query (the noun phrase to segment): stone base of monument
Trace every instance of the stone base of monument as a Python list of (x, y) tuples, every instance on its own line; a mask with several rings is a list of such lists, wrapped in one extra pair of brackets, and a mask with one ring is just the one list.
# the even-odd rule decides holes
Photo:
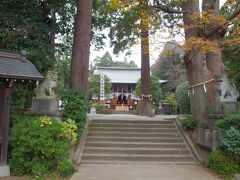
[(27, 113), (30, 115), (40, 115), (57, 116), (61, 116), (61, 113), (59, 109), (59, 100), (54, 99), (56, 98), (45, 96), (47, 97), (43, 96), (45, 97), (36, 97), (32, 99), (32, 105), (30, 111)]
[(2, 166), (4, 165), (0, 166), (0, 177), (3, 177), (10, 176), (10, 169), (8, 165), (6, 165)]
[(218, 102), (216, 106), (216, 113), (219, 114), (223, 114), (227, 112), (232, 112), (236, 111), (240, 109), (239, 103), (237, 102), (229, 102), (225, 101), (227, 102)]

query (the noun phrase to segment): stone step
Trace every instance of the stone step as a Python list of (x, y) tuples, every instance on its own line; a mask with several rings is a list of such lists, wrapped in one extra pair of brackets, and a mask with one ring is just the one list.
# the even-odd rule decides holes
[(134, 155), (122, 155), (116, 154), (118, 155), (110, 154), (88, 154), (84, 153), (82, 157), (82, 161), (104, 161), (130, 162), (145, 162), (143, 161), (152, 162), (194, 162), (194, 157), (193, 159), (192, 155), (146, 155), (142, 154)]
[(150, 138), (142, 137), (138, 138), (126, 137), (105, 137), (91, 136), (87, 136), (86, 141), (87, 142), (100, 142), (98, 141), (104, 142), (108, 141), (113, 142), (135, 142), (152, 143), (165, 143), (163, 142), (170, 143), (181, 143), (184, 141), (180, 138)]
[(134, 132), (134, 133), (129, 132), (125, 133), (117, 132), (90, 132), (89, 131), (88, 136), (93, 136), (110, 137), (177, 137), (181, 136), (177, 133), (138, 133)]
[(127, 161), (111, 160), (81, 160), (81, 164), (148, 164), (153, 165), (153, 164), (170, 165), (194, 165), (197, 163), (194, 161), (186, 161), (188, 162), (180, 161), (174, 161), (176, 162), (168, 161), (154, 161), (156, 162), (150, 161)]
[(175, 128), (174, 124), (142, 124), (138, 123), (140, 124), (126, 123), (94, 123), (89, 126), (91, 127), (101, 127), (114, 128), (118, 127), (116, 128)]
[(106, 120), (96, 119), (98, 120), (93, 120), (92, 119), (91, 124), (98, 123), (104, 124), (104, 123), (108, 124), (109, 123), (120, 124), (118, 123), (124, 124), (122, 123), (131, 124), (173, 124), (174, 121), (172, 120)]
[(186, 148), (186, 145), (183, 143), (149, 143), (131, 142), (130, 143), (124, 142), (86, 142), (85, 144), (85, 148), (90, 148), (88, 147), (97, 148), (103, 147), (108, 148), (127, 148), (125, 149), (134, 148), (145, 148), (143, 149), (149, 148), (153, 149), (154, 148), (158, 149), (161, 148), (161, 149), (166, 148), (166, 149), (173, 148)]
[(150, 133), (156, 133), (154, 132), (163, 133), (176, 133), (179, 131), (175, 128), (118, 128), (114, 127), (116, 128), (100, 127), (90, 127), (89, 130), (89, 132), (94, 132), (92, 131), (96, 132), (100, 131), (101, 132), (119, 132), (123, 133), (128, 132), (138, 132), (145, 133), (143, 132)]
[(146, 149), (136, 148), (129, 149), (121, 148), (123, 149), (105, 148), (85, 148), (83, 153), (86, 154), (93, 154), (97, 155), (98, 154), (102, 154), (125, 155), (189, 155), (191, 154), (189, 150), (187, 148), (181, 149), (149, 149), (151, 148)]

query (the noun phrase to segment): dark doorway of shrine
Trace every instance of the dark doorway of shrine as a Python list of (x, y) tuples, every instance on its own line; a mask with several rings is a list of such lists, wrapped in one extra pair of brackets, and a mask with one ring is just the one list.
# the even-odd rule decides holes
[(120, 94), (118, 97), (117, 104), (127, 104), (127, 98), (124, 94)]

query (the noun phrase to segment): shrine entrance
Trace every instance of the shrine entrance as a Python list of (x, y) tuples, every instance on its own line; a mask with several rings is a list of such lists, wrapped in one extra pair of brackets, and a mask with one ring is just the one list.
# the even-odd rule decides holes
[(118, 97), (117, 104), (127, 104), (128, 102), (127, 103), (127, 98), (124, 94), (120, 94)]

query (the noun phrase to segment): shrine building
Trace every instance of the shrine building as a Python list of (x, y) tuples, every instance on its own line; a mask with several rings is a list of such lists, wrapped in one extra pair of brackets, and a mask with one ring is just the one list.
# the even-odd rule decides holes
[[(140, 98), (135, 96), (135, 90), (137, 82), (141, 77), (141, 69), (139, 68), (130, 68), (110, 67), (98, 67), (94, 72), (94, 74), (99, 74), (102, 76), (106, 76), (110, 79), (112, 84), (111, 91), (109, 94), (105, 94), (104, 92), (100, 92), (100, 99), (103, 100), (108, 107), (113, 110), (126, 110), (126, 111), (130, 110), (135, 109), (137, 105)], [(167, 81), (160, 80), (160, 84)], [(93, 99), (97, 99), (97, 97), (93, 95)]]

